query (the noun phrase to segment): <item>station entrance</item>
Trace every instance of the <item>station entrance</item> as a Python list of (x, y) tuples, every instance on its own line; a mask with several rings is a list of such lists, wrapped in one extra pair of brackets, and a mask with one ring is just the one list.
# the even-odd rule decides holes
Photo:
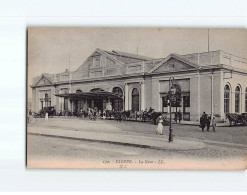
[(63, 98), (65, 111), (71, 111), (72, 113), (77, 112), (81, 109), (93, 108), (94, 109), (96, 108), (102, 112), (105, 108), (105, 110), (110, 110), (115, 109), (120, 112), (123, 108), (123, 98), (121, 95), (111, 92), (109, 92), (97, 89), (98, 90), (92, 90), (89, 92), (82, 92), (82, 91), (75, 93), (56, 94), (54, 95), (60, 98)]

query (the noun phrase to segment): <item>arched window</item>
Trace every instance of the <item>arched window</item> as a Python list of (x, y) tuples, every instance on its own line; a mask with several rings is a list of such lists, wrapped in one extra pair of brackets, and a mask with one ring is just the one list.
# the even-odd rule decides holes
[(81, 93), (83, 91), (79, 89), (78, 90), (77, 88), (76, 93)]
[(136, 88), (134, 88), (132, 92), (132, 109), (135, 111), (139, 111), (139, 90)]
[(238, 85), (235, 89), (235, 112), (238, 113), (240, 112), (240, 88)]
[[(123, 110), (123, 99), (114, 99), (113, 102), (112, 108), (117, 111), (119, 111)], [(121, 88), (119, 87), (114, 87), (112, 92), (117, 95), (121, 97), (123, 96), (123, 92)]]
[(119, 95), (119, 96), (123, 96), (123, 92), (121, 88), (119, 87), (114, 87), (113, 89), (113, 93)]
[(224, 89), (224, 112), (225, 114), (229, 113), (229, 109), (230, 105), (229, 106), (230, 100), (230, 88), (227, 84)]
[(91, 92), (104, 92), (104, 90), (100, 88), (94, 88), (89, 91)]
[(247, 87), (245, 90), (245, 112), (247, 112)]

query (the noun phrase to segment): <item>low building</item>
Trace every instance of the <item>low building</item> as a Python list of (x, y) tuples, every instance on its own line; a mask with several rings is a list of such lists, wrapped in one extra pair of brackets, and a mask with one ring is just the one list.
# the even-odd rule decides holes
[(65, 111), (69, 110), (75, 112), (81, 108), (96, 107), (101, 110), (105, 109), (124, 110), (133, 110), (138, 111), (148, 109), (151, 107), (157, 111), (169, 112), (167, 98), (169, 88), (169, 78), (174, 77), (173, 85), (180, 94), (178, 103), (171, 108), (173, 113), (180, 110), (183, 116), (183, 120), (189, 120), (198, 121), (200, 116), (204, 112), (215, 115), (220, 119), (224, 121), (226, 113), (240, 113), (247, 112), (247, 60), (221, 51), (214, 51), (184, 55), (172, 54), (164, 58), (155, 59), (148, 57), (116, 51), (108, 51), (97, 49), (74, 71), (65, 70), (65, 72), (56, 74), (43, 74), (33, 79), (32, 92), (32, 108), (35, 113), (41, 109), (48, 106), (54, 106), (57, 111)]

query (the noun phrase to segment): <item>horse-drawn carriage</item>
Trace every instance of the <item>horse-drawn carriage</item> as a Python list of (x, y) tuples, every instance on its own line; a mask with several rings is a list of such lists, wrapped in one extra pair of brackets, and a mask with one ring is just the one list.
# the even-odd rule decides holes
[(162, 112), (155, 112), (154, 109), (149, 109), (149, 111), (136, 111), (132, 110), (122, 111), (106, 110), (106, 118), (115, 120), (120, 121), (132, 120), (146, 122), (151, 122), (155, 125), (158, 124), (159, 120), (159, 116), (162, 116), (163, 121), (164, 121), (163, 125), (168, 125), (169, 123), (169, 121), (166, 116), (166, 113)]
[(237, 124), (243, 125), (247, 125), (247, 113), (238, 114), (234, 113), (229, 113), (225, 115), (227, 116), (226, 117), (229, 121), (231, 127), (233, 122), (235, 127)]
[(34, 113), (34, 117), (36, 118), (40, 118), (38, 117), (44, 118), (46, 113), (48, 112), (48, 115), (49, 117), (54, 116), (56, 115), (56, 111), (54, 107), (45, 107), (38, 112), (39, 113)]

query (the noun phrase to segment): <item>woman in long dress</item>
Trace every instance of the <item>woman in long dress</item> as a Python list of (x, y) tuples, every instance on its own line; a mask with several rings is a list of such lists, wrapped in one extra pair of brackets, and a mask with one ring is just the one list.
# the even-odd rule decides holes
[(214, 133), (216, 130), (215, 131), (216, 125), (216, 120), (214, 115), (212, 119), (212, 125)]
[(162, 116), (159, 116), (159, 120), (158, 125), (156, 130), (156, 134), (164, 135), (163, 134), (163, 121)]
[(48, 112), (46, 112), (45, 115), (45, 121), (48, 121)]

